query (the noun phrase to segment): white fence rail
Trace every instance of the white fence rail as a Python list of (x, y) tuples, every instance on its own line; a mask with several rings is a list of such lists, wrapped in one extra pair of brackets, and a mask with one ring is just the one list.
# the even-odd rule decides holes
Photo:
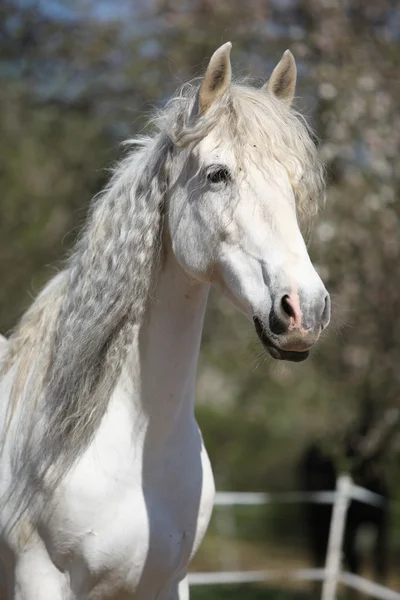
[(319, 581), (323, 582), (321, 600), (335, 600), (337, 596), (337, 590), (339, 583), (350, 588), (365, 593), (379, 600), (400, 600), (400, 593), (356, 575), (342, 571), (342, 552), (347, 510), (351, 500), (355, 500), (376, 506), (381, 505), (384, 501), (382, 497), (354, 484), (349, 475), (340, 475), (337, 481), (336, 491), (304, 492), (285, 493), (279, 494), (236, 492), (217, 492), (215, 502), (215, 506), (254, 505), (261, 505), (269, 503), (289, 503), (310, 502), (326, 504), (333, 504), (332, 518), (331, 522), (325, 569), (300, 569), (283, 572), (270, 570), (262, 571), (226, 571), (203, 573), (189, 573), (189, 585), (206, 585), (229, 584), (276, 581)]

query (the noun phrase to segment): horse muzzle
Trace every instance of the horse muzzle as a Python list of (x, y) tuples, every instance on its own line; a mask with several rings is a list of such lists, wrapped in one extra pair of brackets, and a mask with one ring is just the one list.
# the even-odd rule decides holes
[(330, 299), (326, 291), (323, 295), (306, 314), (300, 309), (299, 302), (294, 300), (287, 294), (283, 295), (273, 302), (267, 323), (257, 315), (253, 317), (257, 334), (266, 350), (274, 359), (301, 362), (309, 356), (309, 351), (319, 338), (321, 331), (329, 324), (330, 314)]

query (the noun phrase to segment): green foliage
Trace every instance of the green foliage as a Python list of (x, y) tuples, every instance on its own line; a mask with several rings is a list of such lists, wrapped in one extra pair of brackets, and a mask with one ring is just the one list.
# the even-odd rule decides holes
[[(203, 586), (193, 587), (191, 591), (191, 599), (194, 600), (283, 600), (316, 600), (321, 596), (307, 591), (288, 591), (281, 589), (275, 589), (271, 587), (257, 585), (220, 585), (218, 586)], [(338, 600), (346, 600), (344, 596), (340, 595)]]
[(2, 202), (0, 229), (1, 248), (0, 255), (1, 272), (3, 284), (0, 289), (0, 328), (7, 332), (30, 301), (29, 293), (34, 282), (35, 292), (54, 271), (46, 265), (53, 264), (62, 256), (73, 241), (78, 223), (82, 222), (89, 200), (104, 182), (104, 174), (101, 169), (109, 160), (108, 146), (110, 142), (100, 126), (72, 107), (60, 111), (54, 107), (43, 105), (33, 107), (27, 92), (11, 85), (0, 93), (0, 195)]
[(191, 596), (192, 600), (268, 600), (313, 600), (313, 596), (308, 593), (290, 592), (268, 588), (266, 586), (244, 585), (237, 586), (227, 585), (222, 585), (218, 586), (203, 586), (193, 587), (191, 591)]

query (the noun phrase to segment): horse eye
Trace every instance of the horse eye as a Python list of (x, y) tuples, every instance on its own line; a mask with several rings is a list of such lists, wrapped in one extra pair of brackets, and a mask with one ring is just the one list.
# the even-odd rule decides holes
[(228, 169), (224, 167), (217, 167), (216, 169), (212, 170), (207, 173), (207, 177), (208, 181), (215, 184), (220, 183), (225, 183), (230, 180), (230, 173)]

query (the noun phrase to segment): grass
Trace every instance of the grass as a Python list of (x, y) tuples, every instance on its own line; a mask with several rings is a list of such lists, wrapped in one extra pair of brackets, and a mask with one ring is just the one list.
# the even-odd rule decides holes
[(308, 594), (278, 590), (262, 586), (248, 585), (221, 585), (217, 586), (199, 586), (191, 588), (191, 600), (307, 600), (312, 600)]
[[(191, 600), (316, 600), (320, 598), (320, 595), (311, 594), (310, 589), (307, 591), (290, 591), (268, 587), (261, 585), (230, 585), (208, 586), (192, 586), (190, 596)], [(339, 600), (347, 600), (342, 595)]]

